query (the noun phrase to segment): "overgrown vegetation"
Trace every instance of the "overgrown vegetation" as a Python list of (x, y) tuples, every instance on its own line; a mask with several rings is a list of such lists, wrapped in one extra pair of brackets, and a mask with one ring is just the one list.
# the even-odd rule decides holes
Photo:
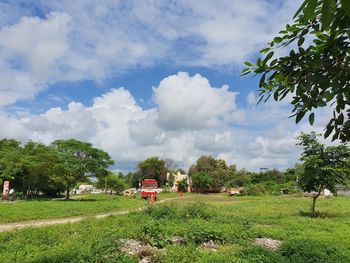
[[(241, 197), (233, 199), (219, 194), (213, 195), (195, 195), (191, 198), (183, 199), (180, 204), (178, 200), (170, 204), (163, 204), (151, 207), (142, 212), (135, 212), (131, 214), (98, 220), (87, 220), (74, 224), (53, 226), (37, 229), (29, 229), (0, 234), (0, 261), (6, 262), (139, 262), (139, 258), (122, 252), (122, 240), (134, 239), (160, 249), (147, 252), (152, 255), (153, 262), (291, 262), (350, 262), (349, 226), (350, 218), (350, 199), (343, 198), (323, 199), (319, 206), (322, 211), (326, 211), (329, 217), (324, 219), (304, 217), (299, 215), (300, 206), (307, 208), (309, 200), (305, 198), (279, 197), (268, 196), (260, 197)], [(254, 238), (266, 237), (282, 241), (281, 247), (276, 251), (271, 251), (254, 244)], [(216, 250), (207, 249), (203, 244), (207, 241), (213, 241), (217, 246)], [(182, 239), (181, 243), (174, 243), (174, 236)]]

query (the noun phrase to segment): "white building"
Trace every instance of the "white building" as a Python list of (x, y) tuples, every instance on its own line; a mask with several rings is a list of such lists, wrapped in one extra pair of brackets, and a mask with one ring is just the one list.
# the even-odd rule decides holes
[[(186, 174), (182, 174), (178, 171), (176, 174), (172, 174), (174, 177), (174, 182), (172, 186), (170, 184), (169, 187), (171, 187), (172, 191), (177, 192), (178, 192), (178, 183), (185, 180), (187, 182), (188, 186), (188, 192), (191, 192), (191, 188), (190, 186), (191, 184), (189, 176)], [(170, 173), (167, 173), (167, 180), (168, 182), (171, 175)]]

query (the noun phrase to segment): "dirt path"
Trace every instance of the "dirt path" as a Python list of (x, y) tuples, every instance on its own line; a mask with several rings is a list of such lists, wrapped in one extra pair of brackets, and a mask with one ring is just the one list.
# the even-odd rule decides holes
[[(127, 214), (131, 212), (140, 211), (146, 207), (142, 207), (140, 208), (121, 211), (117, 211), (105, 213), (97, 214), (89, 216), (80, 216), (74, 217), (58, 218), (38, 220), (23, 221), (19, 222), (13, 222), (4, 224), (0, 224), (0, 232), (4, 232), (19, 229), (30, 227), (40, 227), (52, 225), (72, 223), (78, 222), (84, 219), (89, 218), (94, 218), (98, 219), (103, 218), (110, 216)], [(157, 204), (162, 203), (174, 200), (181, 199), (189, 198), (192, 196), (183, 196), (185, 197), (180, 197), (164, 199), (159, 201), (154, 204)]]

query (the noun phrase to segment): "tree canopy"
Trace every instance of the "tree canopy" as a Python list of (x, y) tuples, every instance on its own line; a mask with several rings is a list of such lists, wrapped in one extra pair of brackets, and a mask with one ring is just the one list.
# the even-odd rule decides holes
[(158, 181), (159, 185), (165, 185), (166, 183), (166, 176), (167, 170), (165, 161), (157, 157), (152, 157), (140, 162), (138, 165), (138, 175), (141, 177), (138, 179), (155, 179)]
[[(324, 137), (332, 136), (332, 140), (350, 141), (350, 39), (350, 0), (305, 0), (296, 13), (292, 24), (287, 24), (284, 30), (270, 42), (268, 46), (260, 51), (262, 57), (254, 63), (246, 62), (247, 68), (243, 70), (242, 75), (253, 73), (260, 75), (259, 90), (260, 101), (268, 101), (272, 94), (275, 101), (280, 101), (286, 98), (290, 98), (293, 109), (291, 117), (295, 117), (297, 123), (308, 114), (309, 123), (313, 125), (315, 118), (315, 112), (319, 107), (332, 106), (333, 114), (325, 128)], [(286, 47), (288, 55), (276, 56), (274, 52)]]
[(196, 163), (191, 166), (189, 170), (189, 175), (192, 176), (199, 173), (201, 174), (205, 174), (212, 178), (211, 182), (211, 186), (216, 187), (226, 186), (232, 179), (237, 168), (233, 165), (228, 167), (225, 161), (221, 159), (216, 159), (211, 156), (201, 156)]
[(299, 145), (303, 146), (303, 152), (301, 156), (301, 161), (303, 161), (303, 171), (299, 179), (298, 184), (303, 191), (311, 192), (315, 192), (311, 209), (312, 214), (315, 215), (315, 206), (316, 200), (324, 189), (329, 189), (332, 193), (336, 193), (336, 186), (344, 184), (349, 176), (349, 172), (350, 149), (344, 144), (336, 146), (326, 146), (317, 141), (318, 134), (314, 133), (306, 134), (303, 133), (298, 137), (299, 141)]
[(53, 148), (57, 150), (59, 154), (59, 161), (54, 165), (55, 173), (59, 175), (59, 178), (65, 186), (66, 192), (66, 199), (69, 199), (69, 192), (72, 186), (77, 182), (84, 180), (85, 177), (90, 176), (96, 176), (94, 177), (104, 176), (108, 167), (114, 163), (110, 156), (107, 153), (100, 149), (92, 147), (90, 143), (83, 142), (73, 139), (68, 140), (57, 140), (52, 143)]

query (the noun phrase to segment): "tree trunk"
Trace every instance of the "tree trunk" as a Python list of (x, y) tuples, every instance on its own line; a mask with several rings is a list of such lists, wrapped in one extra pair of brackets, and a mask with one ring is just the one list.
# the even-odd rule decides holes
[(108, 180), (106, 175), (105, 182), (105, 188), (104, 191), (106, 195), (107, 193), (107, 182)]
[(313, 198), (313, 200), (311, 208), (311, 212), (312, 216), (315, 216), (316, 212), (315, 209), (316, 203), (316, 199), (320, 196), (321, 190), (322, 189), (320, 189), (317, 194), (317, 196), (316, 194)]
[(70, 188), (71, 187), (67, 186), (66, 191), (66, 198), (64, 199), (69, 200), (70, 194)]

